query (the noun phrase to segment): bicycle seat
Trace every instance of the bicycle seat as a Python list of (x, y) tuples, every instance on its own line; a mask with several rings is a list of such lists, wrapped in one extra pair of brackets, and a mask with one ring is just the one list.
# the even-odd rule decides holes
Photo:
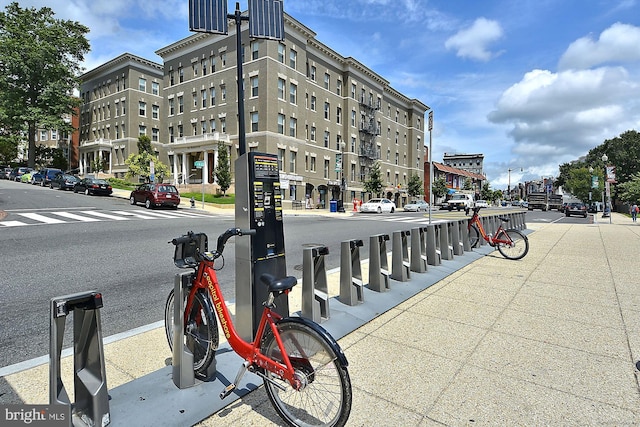
[(260, 280), (266, 285), (267, 285), (270, 292), (281, 293), (289, 290), (294, 287), (297, 283), (296, 277), (292, 276), (288, 276), (281, 278), (277, 278), (269, 273), (265, 273), (260, 276)]

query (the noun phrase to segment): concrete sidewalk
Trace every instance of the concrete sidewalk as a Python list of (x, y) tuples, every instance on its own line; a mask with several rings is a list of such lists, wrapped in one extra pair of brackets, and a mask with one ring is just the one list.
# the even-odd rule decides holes
[[(536, 224), (529, 235), (530, 251), (521, 261), (508, 261), (495, 251), (483, 256), (338, 340), (348, 358), (353, 390), (353, 406), (348, 426), (511, 425), (640, 425), (640, 393), (635, 363), (640, 359), (640, 335), (635, 331), (640, 322), (640, 228), (627, 217), (613, 213), (613, 224), (598, 218), (594, 225)], [(166, 368), (172, 358), (160, 323), (129, 337), (114, 337), (104, 346), (109, 390)], [(205, 426), (254, 426), (283, 425), (261, 387), (199, 423)], [(48, 368), (46, 364), (3, 377), (17, 397), (25, 403), (48, 403)], [(114, 426), (138, 425), (138, 420), (111, 419)], [(393, 281), (390, 293), (399, 292), (407, 284)], [(219, 385), (215, 392), (205, 396), (204, 402), (218, 400)], [(62, 371), (70, 371), (70, 358), (65, 358)], [(293, 313), (300, 295), (291, 295)], [(429, 276), (429, 272), (412, 277), (412, 281)], [(68, 390), (73, 383), (70, 377), (64, 380)], [(336, 273), (329, 275), (334, 287)]]

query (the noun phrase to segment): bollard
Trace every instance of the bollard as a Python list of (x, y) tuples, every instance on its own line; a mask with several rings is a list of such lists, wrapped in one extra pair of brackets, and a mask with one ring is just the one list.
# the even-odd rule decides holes
[(455, 255), (464, 255), (464, 249), (460, 232), (459, 220), (455, 220), (450, 223), (451, 246), (452, 246), (454, 256)]
[(195, 208), (195, 201), (194, 197), (191, 197), (190, 200), (190, 208)]
[[(106, 378), (102, 333), (99, 309), (103, 307), (102, 294), (95, 291), (90, 291), (51, 298), (50, 336), (50, 404), (57, 404), (68, 405), (72, 407), (72, 417), (74, 425), (79, 421), (87, 425), (104, 427), (110, 423), (109, 400)], [(66, 318), (69, 312), (73, 312), (74, 368), (74, 392), (75, 402), (72, 406), (61, 377), (61, 356)], [(72, 420), (68, 420), (71, 426)]]
[(305, 247), (303, 251), (302, 299), (302, 308), (301, 313), (303, 317), (310, 319), (317, 323), (329, 319), (329, 302), (327, 278), (324, 256), (328, 254), (329, 250), (326, 246), (318, 245), (317, 246)]
[(343, 303), (349, 305), (354, 305), (364, 302), (363, 286), (359, 248), (363, 246), (363, 240), (351, 240), (341, 242), (340, 286), (340, 293), (339, 300)]
[(396, 231), (392, 233), (392, 269), (391, 278), (395, 280), (404, 282), (410, 280), (410, 266), (408, 252), (408, 247), (407, 236), (411, 233), (408, 231)]
[(435, 224), (431, 224), (426, 227), (426, 244), (427, 264), (436, 266), (441, 264), (441, 253), (440, 249), (439, 228)]
[(450, 222), (446, 222), (436, 225), (439, 227), (441, 258), (445, 260), (453, 260), (453, 248), (451, 244), (451, 231)]
[(425, 228), (421, 227), (422, 228), (413, 228), (411, 231), (411, 271), (419, 273), (423, 273), (427, 271), (427, 262), (426, 245)]
[(389, 239), (389, 234), (380, 234), (378, 235), (370, 236), (370, 250), (369, 281), (369, 288), (375, 291), (380, 292), (388, 291), (390, 288), (389, 279), (388, 260), (387, 256), (386, 243)]

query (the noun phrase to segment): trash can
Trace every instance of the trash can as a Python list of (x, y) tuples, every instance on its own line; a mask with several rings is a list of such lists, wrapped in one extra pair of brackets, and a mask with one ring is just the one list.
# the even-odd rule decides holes
[(330, 212), (337, 212), (337, 201), (335, 200), (330, 200)]

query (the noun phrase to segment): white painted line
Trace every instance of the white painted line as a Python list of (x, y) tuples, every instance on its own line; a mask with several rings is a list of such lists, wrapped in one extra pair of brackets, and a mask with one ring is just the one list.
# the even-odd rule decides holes
[(18, 215), (44, 223), (51, 224), (57, 224), (64, 223), (66, 222), (58, 219), (57, 219), (44, 216), (39, 214), (33, 213), (19, 213)]
[(1, 223), (0, 221), (0, 226), (8, 227), (23, 226), (29, 225), (29, 224), (18, 221), (2, 221)]
[(100, 219), (89, 217), (77, 215), (73, 213), (61, 211), (57, 211), (55, 212), (51, 212), (51, 214), (59, 216), (66, 218), (84, 222), (95, 222), (100, 221)]
[(123, 216), (110, 215), (102, 212), (94, 211), (81, 211), (81, 213), (98, 217), (106, 219), (117, 220), (129, 220), (129, 218), (121, 217)]

